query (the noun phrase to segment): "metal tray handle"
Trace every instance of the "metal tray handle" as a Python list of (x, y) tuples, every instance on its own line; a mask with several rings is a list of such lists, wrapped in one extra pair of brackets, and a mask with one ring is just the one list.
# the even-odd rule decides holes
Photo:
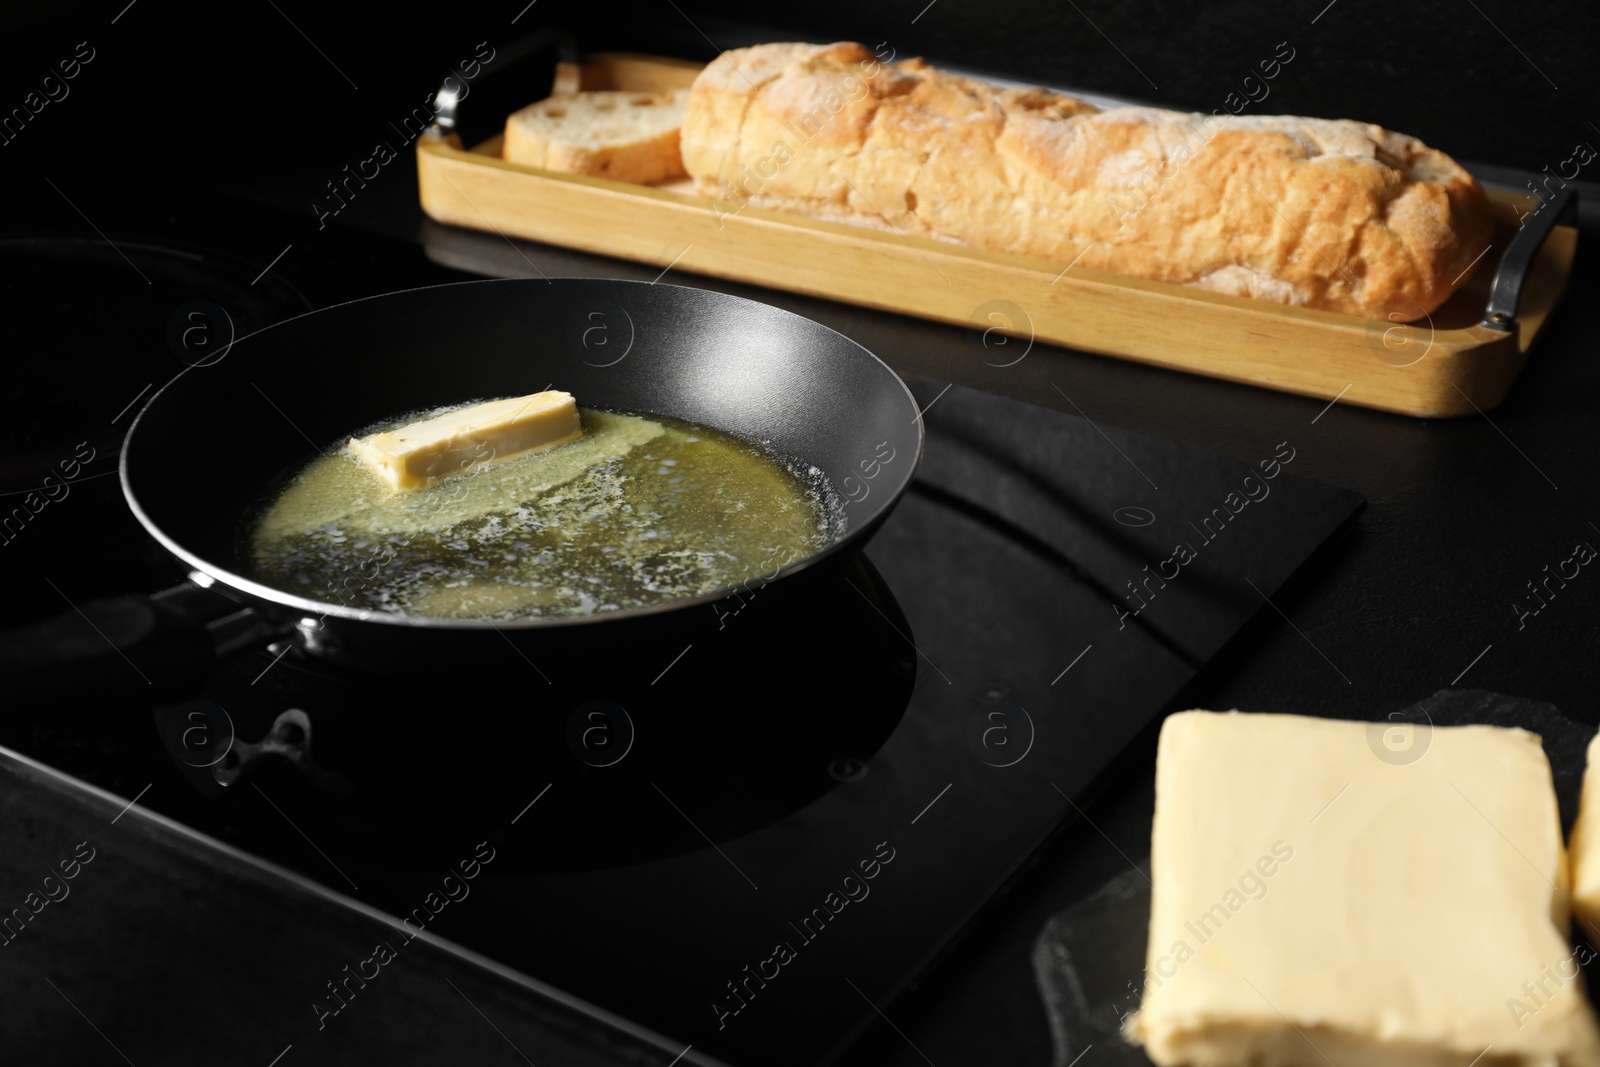
[[(435, 97), (437, 113), (429, 132), (435, 136), (459, 135), (463, 147), (470, 147), (502, 131), (507, 115), (550, 94), (555, 84), (559, 63), (578, 64), (582, 58), (574, 36), (561, 30), (541, 30), (498, 49), (469, 84), (453, 74), (445, 78)], [(471, 119), (464, 118), (462, 104), (469, 95), (479, 101), (471, 107)], [(505, 77), (515, 68), (519, 77)]]
[(1577, 190), (1571, 186), (1562, 189), (1529, 216), (1502, 256), (1492, 281), (1482, 326), (1501, 332), (1513, 331), (1522, 292), (1538, 253), (1556, 225), (1566, 222), (1577, 225)]

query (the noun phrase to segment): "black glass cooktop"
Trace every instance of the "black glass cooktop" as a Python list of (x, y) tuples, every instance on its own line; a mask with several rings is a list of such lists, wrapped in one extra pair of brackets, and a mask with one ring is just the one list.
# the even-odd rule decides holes
[[(647, 1027), (694, 1052), (736, 1064), (816, 1064), (835, 1056), (927, 967), (1080, 805), (1127, 744), (1175, 704), (1187, 686), (1361, 510), (1359, 496), (1295, 477), (1295, 441), (1265, 442), (1254, 463), (1210, 456), (1068, 415), (944, 383), (914, 381), (929, 440), (917, 482), (857, 563), (802, 592), (777, 586), (684, 619), (680, 641), (654, 649), (607, 649), (490, 683), (463, 669), (384, 678), (338, 673), (282, 646), (236, 656), (190, 704), (108, 707), (93, 694), (52, 693), (0, 724), (1, 744), (389, 914), (397, 945), (420, 928)], [(99, 285), (137, 331), (94, 316), (76, 345), (47, 361), (97, 384), (85, 400), (16, 426), (4, 460), (7, 500), (28, 510), (0, 554), (12, 626), (93, 597), (156, 590), (182, 576), (128, 517), (110, 471), (139, 389), (194, 357), (167, 336), (173, 311), (195, 300), (246, 323), (373, 292), (457, 278), (406, 243), (342, 233), (251, 285), (246, 257), (136, 249), (127, 266), (155, 276), (145, 288), (97, 243), (10, 242), (0, 252), (34, 267), (6, 273), (11, 308), (51, 296), (92, 304)], [(317, 996), (272, 1023), (297, 1050), (342, 1049), (337, 1018), (351, 1003), (310, 964), (293, 997)], [(26, 495), (83, 440), (93, 448), (65, 493)], [(222, 966), (215, 973), (149, 977), (153, 997), (165, 982), (229, 983)], [(91, 261), (75, 288), (60, 275), (63, 255)], [(197, 721), (216, 739), (200, 758), (184, 730)], [(268, 234), (275, 221), (265, 209), (239, 210)]]

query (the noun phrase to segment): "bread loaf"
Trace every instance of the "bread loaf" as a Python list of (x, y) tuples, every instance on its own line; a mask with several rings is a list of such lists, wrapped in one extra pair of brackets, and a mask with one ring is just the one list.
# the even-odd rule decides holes
[(733, 204), (774, 208), (1107, 271), (1291, 304), (1395, 321), (1419, 319), (1450, 297), (1489, 242), (1493, 220), (1480, 186), (1460, 165), (1412, 137), (1349, 120), (1190, 114), (1140, 107), (1105, 109), (1050, 91), (1002, 89), (941, 72), (916, 59), (885, 65), (859, 43), (772, 44), (725, 52), (699, 75), (689, 95), (681, 138), (682, 159), (702, 195)]
[(685, 174), (679, 151), (680, 125), (687, 95), (682, 89), (663, 93), (647, 92), (594, 91), (554, 95), (513, 113), (507, 120), (501, 156), (510, 161), (565, 172), (645, 184)]

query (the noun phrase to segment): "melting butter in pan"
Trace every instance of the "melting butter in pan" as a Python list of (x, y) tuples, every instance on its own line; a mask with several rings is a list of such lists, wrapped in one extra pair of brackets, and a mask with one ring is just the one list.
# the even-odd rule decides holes
[(815, 552), (841, 520), (834, 493), (819, 471), (792, 469), (758, 447), (726, 434), (667, 418), (580, 409), (584, 434), (575, 441), (489, 465), (412, 492), (394, 493), (353, 455), (341, 450), (310, 462), (262, 511), (252, 528), (247, 549), (252, 576), (263, 583), (318, 600), (412, 616), (501, 620), (545, 616), (570, 616), (642, 606), (710, 593), (751, 579)]
[(580, 417), (571, 393), (547, 389), (539, 393), (470, 405), (388, 431), (349, 441), (347, 448), (394, 491), (407, 492), (530, 452), (576, 440), (582, 433)]

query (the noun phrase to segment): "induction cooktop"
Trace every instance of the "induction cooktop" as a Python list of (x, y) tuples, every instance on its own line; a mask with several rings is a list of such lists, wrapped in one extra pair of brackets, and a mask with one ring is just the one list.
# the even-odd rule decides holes
[[(278, 902), (290, 912), (316, 897), (320, 923), (387, 924), (392, 959), (414, 938), (463, 947), (475, 962), (542, 982), (520, 989), (528, 1013), (553, 989), (646, 1030), (693, 1062), (816, 1064), (837, 1058), (949, 945), (1080, 807), (1122, 751), (1178, 703), (1189, 686), (1353, 520), (1361, 497), (1295, 476), (1296, 441), (1266, 442), (1251, 463), (1207, 454), (946, 382), (912, 381), (929, 437), (918, 480), (857, 562), (801, 590), (777, 583), (736, 604), (688, 616), (671, 647), (608, 649), (518, 675), (377, 677), (339, 672), (283, 645), (235, 656), (190, 700), (138, 706), (68, 691), (43, 694), (0, 724), (0, 746), (132, 804), (115, 825), (95, 829), (104, 853), (117, 857), (136, 833), (145, 864), (166, 849), (227, 873), (241, 854), (297, 876)], [(9, 427), (3, 462), (7, 500), (25, 510), (0, 553), (7, 625), (21, 625), (93, 597), (158, 590), (183, 576), (127, 515), (113, 472), (121, 432), (147, 390), (195, 356), (168, 328), (178, 310), (200, 301), (210, 330), (236, 329), (360, 295), (465, 276), (431, 262), (415, 244), (345, 231), (251, 283), (248, 256), (211, 247), (175, 219), (168, 230), (109, 231), (109, 240), (22, 237), (0, 245), (25, 270), (5, 271), (8, 310), (52, 304), (82, 325), (61, 335), (39, 327), (37, 375), (75, 374), (93, 388)], [(343, 1024), (390, 962), (377, 949), (328, 974), (321, 961), (277, 961), (263, 978), (293, 1009), (251, 1016), (259, 1041), (330, 1059), (349, 1054), (358, 1029)], [(239, 962), (222, 959), (144, 971), (122, 1030), (124, 1041), (150, 1051), (199, 1044), (135, 1007), (230, 995)], [(97, 972), (90, 932), (52, 948), (52, 972), (84, 988)], [(80, 441), (92, 448), (66, 494), (27, 496)], [(268, 207), (229, 205), (245, 235), (281, 224)], [(8, 805), (26, 805), (24, 765), (2, 759)], [(18, 1004), (56, 995), (10, 979)], [(50, 1048), (42, 1022), (17, 1047)]]

